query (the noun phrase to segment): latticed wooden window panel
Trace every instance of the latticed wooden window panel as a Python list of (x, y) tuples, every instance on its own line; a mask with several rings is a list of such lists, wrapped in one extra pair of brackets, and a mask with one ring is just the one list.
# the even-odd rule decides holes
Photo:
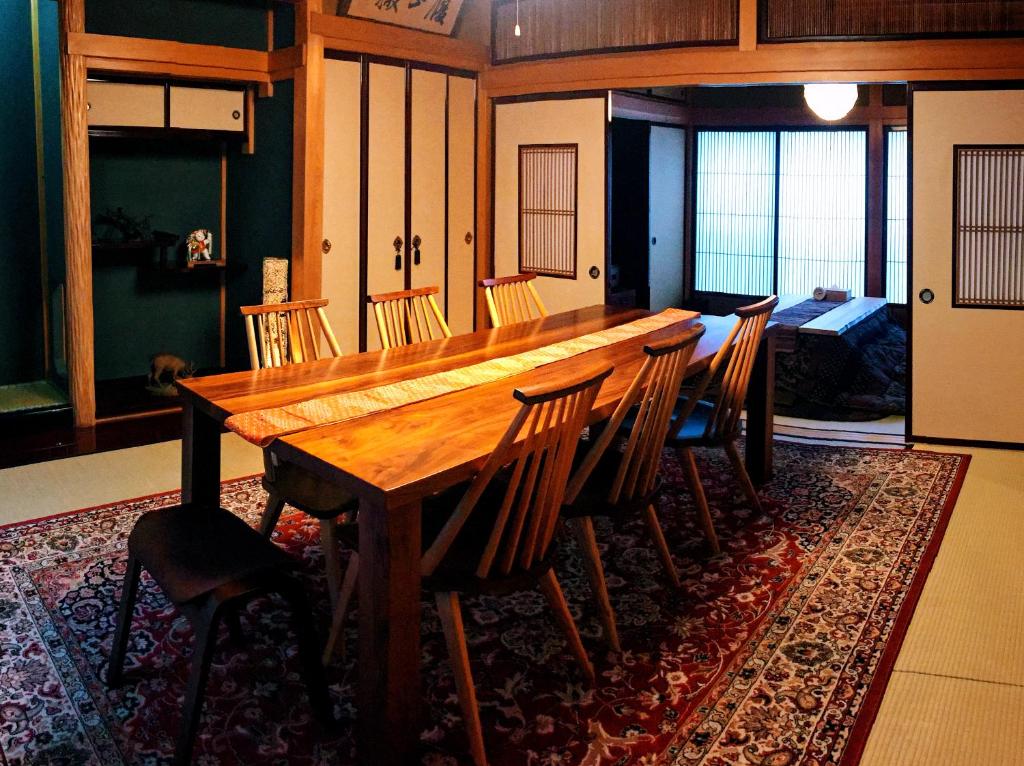
[(954, 306), (968, 308), (1003, 308), (1024, 309), (1024, 146), (961, 146), (954, 148), (954, 228), (953, 257)]
[(642, 0), (519, 0), (518, 15), (522, 35), (514, 36), (518, 3), (513, 0), (495, 0), (493, 45), (494, 59), (501, 62), (540, 57), (576, 54), (589, 52), (732, 43), (738, 38), (738, 0)]
[(1024, 32), (1024, 0), (977, 1), (973, 0), (761, 0), (761, 37), (768, 41), (849, 38), (895, 38), (1012, 35)]
[(576, 279), (577, 262), (578, 144), (546, 144), (542, 145), (519, 145), (519, 272), (533, 272), (541, 275)]

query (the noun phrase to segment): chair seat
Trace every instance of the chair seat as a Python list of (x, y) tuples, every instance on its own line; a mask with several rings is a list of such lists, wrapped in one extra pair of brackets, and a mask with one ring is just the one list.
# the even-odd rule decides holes
[(192, 505), (182, 505), (148, 512), (137, 521), (128, 539), (128, 549), (142, 564), (173, 603), (181, 605), (201, 597), (220, 587), (265, 570), (292, 567), (294, 561), (275, 545), (237, 516), (223, 509), (214, 509)]
[[(676, 437), (668, 437), (667, 445), (677, 447), (710, 446), (719, 445), (737, 435), (709, 437), (705, 437), (705, 430), (714, 413), (715, 404), (700, 399), (684, 424), (682, 429)], [(681, 413), (688, 405), (689, 399), (685, 396), (679, 395), (670, 423), (669, 434), (673, 433)], [(621, 430), (627, 433), (631, 431), (636, 417), (635, 407), (624, 419)]]
[[(586, 516), (596, 516), (613, 517), (621, 515), (630, 515), (655, 501), (661, 491), (661, 477), (657, 476), (653, 492), (613, 504), (608, 501), (623, 455), (613, 444), (603, 454), (574, 502), (570, 505), (563, 506), (562, 514), (566, 518), (576, 518)], [(578, 470), (591, 446), (582, 441), (574, 459), (573, 474)]]
[[(527, 571), (515, 566), (509, 575), (493, 575), (487, 578), (478, 578), (476, 571), (483, 551), (494, 527), (494, 519), (504, 499), (506, 484), (496, 477), (489, 485), (434, 573), (422, 579), (422, 588), (432, 592), (456, 592), (468, 594), (500, 595), (534, 587), (538, 578), (551, 568), (555, 546), (553, 542), (545, 560), (536, 562)], [(462, 484), (423, 501), (421, 547), (424, 554), (440, 534), (455, 508), (470, 485)], [(338, 525), (338, 536), (342, 544), (354, 551), (358, 551), (358, 522)]]
[(273, 478), (268, 478), (269, 474), (264, 474), (263, 487), (268, 493), (278, 496), (294, 507), (317, 518), (326, 519), (334, 518), (344, 513), (355, 510), (358, 505), (358, 499), (343, 489), (292, 463), (283, 463), (272, 468)]

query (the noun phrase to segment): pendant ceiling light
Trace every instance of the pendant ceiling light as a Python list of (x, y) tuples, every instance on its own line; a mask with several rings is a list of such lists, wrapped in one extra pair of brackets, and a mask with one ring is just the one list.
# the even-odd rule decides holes
[(847, 116), (855, 105), (858, 98), (858, 85), (851, 83), (818, 83), (818, 84), (804, 84), (804, 95), (807, 105), (817, 116), (826, 121), (837, 121)]
[(516, 23), (514, 29), (514, 33), (516, 37), (521, 37), (521, 29), (519, 21), (519, 0), (516, 0)]

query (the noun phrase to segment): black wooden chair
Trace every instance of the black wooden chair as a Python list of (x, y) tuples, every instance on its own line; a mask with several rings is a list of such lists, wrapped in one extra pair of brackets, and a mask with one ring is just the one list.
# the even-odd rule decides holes
[[(600, 435), (591, 443), (581, 442), (576, 469), (567, 487), (563, 514), (581, 549), (606, 636), (612, 650), (621, 651), (614, 613), (610, 601), (592, 519), (596, 517), (619, 517), (635, 515), (643, 518), (660, 560), (672, 584), (678, 589), (680, 581), (655, 510), (661, 493), (660, 467), (663, 448), (674, 406), (687, 367), (699, 340), (705, 333), (704, 325), (697, 325), (680, 334), (644, 347), (646, 359)], [(613, 447), (623, 421), (632, 412), (632, 421), (623, 452)]]
[(331, 705), (318, 653), (318, 644), (309, 607), (300, 585), (286, 572), (295, 564), (289, 556), (239, 518), (226, 510), (184, 505), (148, 512), (139, 518), (128, 539), (128, 557), (115, 636), (108, 667), (107, 682), (111, 688), (120, 686), (141, 569), (145, 568), (166, 595), (189, 619), (195, 631), (191, 670), (183, 704), (183, 716), (176, 743), (175, 764), (189, 764), (203, 703), (204, 693), (220, 623), (252, 599), (276, 593), (290, 606), (302, 667), (315, 717), (328, 727), (332, 722)]
[[(710, 545), (716, 554), (721, 551), (692, 449), (696, 447), (720, 447), (724, 449), (747, 498), (756, 510), (763, 511), (762, 504), (736, 444), (740, 434), (739, 422), (754, 364), (765, 329), (779, 298), (773, 295), (759, 303), (736, 309), (737, 322), (690, 397), (680, 396), (675, 406), (667, 442), (679, 455), (687, 482), (698, 506), (699, 517)], [(710, 383), (727, 359), (720, 390), (714, 401), (706, 401), (702, 399)]]

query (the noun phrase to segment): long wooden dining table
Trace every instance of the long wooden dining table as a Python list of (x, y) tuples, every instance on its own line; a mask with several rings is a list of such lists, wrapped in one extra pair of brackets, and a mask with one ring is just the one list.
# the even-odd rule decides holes
[[(420, 616), (421, 500), (472, 477), (493, 449), (519, 406), (511, 394), (518, 385), (555, 380), (571, 366), (612, 363), (615, 370), (602, 386), (590, 416), (592, 424), (610, 415), (642, 363), (644, 344), (667, 337), (698, 321), (707, 327), (687, 369), (687, 377), (703, 372), (725, 341), (736, 318), (693, 315), (684, 322), (508, 378), (339, 423), (315, 427), (275, 439), (268, 448), (279, 460), (293, 462), (359, 496), (359, 623), (357, 744), (360, 763), (398, 765), (415, 762), (420, 720)], [(291, 404), (326, 395), (363, 390), (523, 352), (650, 316), (648, 311), (601, 305), (553, 315), (534, 321), (390, 350), (345, 356), (278, 368), (191, 379), (179, 382), (183, 401), (182, 501), (216, 507), (220, 497), (220, 448), (223, 423), (232, 415)], [(772, 418), (774, 379), (774, 328), (769, 326), (758, 356), (748, 395), (746, 462), (755, 483), (770, 479), (772, 467)]]

